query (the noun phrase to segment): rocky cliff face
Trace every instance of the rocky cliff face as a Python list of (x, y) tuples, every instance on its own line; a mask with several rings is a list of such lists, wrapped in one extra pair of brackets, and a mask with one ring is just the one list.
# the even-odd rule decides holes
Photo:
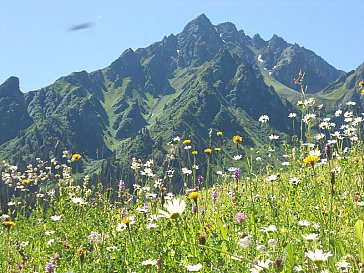
[(315, 53), (296, 44), (289, 44), (282, 38), (275, 35), (266, 43), (268, 45), (264, 47), (260, 47), (261, 51), (260, 60), (265, 69), (277, 80), (282, 83), (291, 88), (298, 90), (294, 82), (294, 79), (301, 69), (306, 72), (305, 82), (308, 87), (307, 92), (310, 93), (316, 93), (320, 91), (328, 85), (336, 80), (345, 73), (336, 69)]
[(23, 130), (27, 128), (32, 122), (32, 120), (28, 113), (23, 94), (19, 88), (19, 79), (15, 77), (11, 77), (5, 81), (0, 87), (0, 145), (12, 139), (21, 135)]

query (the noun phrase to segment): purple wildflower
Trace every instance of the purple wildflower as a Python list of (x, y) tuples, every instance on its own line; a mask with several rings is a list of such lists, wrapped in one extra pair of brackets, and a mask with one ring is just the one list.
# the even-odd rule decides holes
[(66, 241), (63, 242), (63, 247), (66, 249), (68, 249), (70, 246), (68, 242)]
[(195, 214), (196, 214), (197, 210), (197, 206), (198, 205), (194, 204), (192, 206), (192, 213)]
[(360, 198), (359, 193), (356, 192), (353, 196), (353, 200), (354, 202), (358, 202), (359, 198)]
[(147, 217), (147, 213), (149, 210), (149, 206), (148, 202), (144, 202), (144, 212), (143, 213), (144, 217)]
[(247, 215), (244, 213), (239, 212), (239, 214), (238, 212), (235, 216), (234, 222), (236, 223), (241, 222), (245, 222), (247, 219)]
[(236, 168), (234, 172), (234, 178), (237, 182), (240, 178), (240, 173), (241, 175), (240, 168)]
[(202, 186), (204, 183), (204, 177), (200, 175), (200, 177), (199, 175), (197, 181), (198, 185)]
[(122, 180), (120, 180), (119, 183), (119, 191), (121, 192), (125, 192), (126, 188), (125, 182)]
[(325, 146), (325, 150), (327, 157), (329, 160), (332, 159), (332, 155), (333, 151), (332, 153), (332, 148), (331, 144), (327, 143)]
[(205, 213), (205, 209), (201, 209), (201, 216), (204, 217)]
[(124, 207), (121, 212), (121, 218), (123, 218), (121, 219), (126, 218), (126, 210)]
[(212, 194), (212, 198), (213, 202), (217, 202), (216, 201), (218, 197), (218, 193), (215, 189)]
[(45, 271), (50, 273), (54, 273), (55, 271), (55, 266), (53, 262), (48, 262), (46, 265)]
[(22, 262), (17, 265), (17, 269), (22, 270), (24, 267), (24, 263)]

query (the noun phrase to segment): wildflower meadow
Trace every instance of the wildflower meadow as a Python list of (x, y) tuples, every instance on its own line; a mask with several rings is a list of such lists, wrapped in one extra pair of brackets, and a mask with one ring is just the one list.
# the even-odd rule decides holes
[[(266, 136), (267, 144), (263, 149), (244, 147), (244, 134), (226, 138), (223, 131), (211, 130), (209, 146), (202, 150), (196, 150), (194, 140), (175, 137), (170, 143), (171, 151), (180, 150), (184, 153), (170, 153), (169, 157), (180, 156), (180, 169), (168, 168), (159, 178), (152, 158), (145, 163), (136, 158), (130, 164), (135, 177), (134, 188), (128, 189), (124, 180), (114, 181), (114, 187), (90, 184), (88, 176), (77, 172), (77, 166), (83, 159), (82, 155), (64, 151), (63, 158), (44, 161), (37, 157), (37, 164), (30, 164), (22, 171), (15, 165), (3, 162), (2, 185), (10, 201), (2, 208), (0, 239), (0, 272), (253, 272), (364, 272), (364, 164), (362, 132), (362, 113), (356, 111), (355, 102), (348, 102), (331, 117), (322, 117), (313, 97), (306, 95), (302, 71), (296, 81), (301, 87), (301, 99), (297, 104), (297, 112), (286, 117), (301, 129), (292, 138), (284, 139), (273, 133)], [(182, 188), (178, 193), (172, 190), (174, 179), (181, 179)], [(259, 118), (262, 127), (269, 124), (269, 116), (264, 115)], [(359, 82), (358, 91), (364, 94), (364, 82)], [(232, 149), (228, 152), (221, 143), (230, 143)], [(204, 162), (199, 162), (197, 155), (202, 156)]]

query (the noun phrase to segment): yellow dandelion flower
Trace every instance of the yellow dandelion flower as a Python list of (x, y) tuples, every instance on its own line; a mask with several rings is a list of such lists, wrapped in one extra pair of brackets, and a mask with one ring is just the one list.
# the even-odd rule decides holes
[(364, 97), (364, 89), (361, 90), (361, 95), (363, 95)]
[(27, 179), (23, 179), (21, 182), (22, 185), (28, 185), (30, 182), (31, 181)]
[(73, 154), (72, 157), (72, 161), (77, 161), (81, 159), (81, 155), (79, 154)]
[(214, 150), (218, 152), (222, 150), (220, 147), (216, 147)]
[(236, 134), (233, 138), (233, 142), (238, 145), (240, 143), (244, 140), (243, 139), (241, 136), (237, 135)]
[(81, 256), (84, 252), (83, 248), (81, 247), (77, 249), (76, 252), (77, 254)]
[(192, 192), (188, 194), (188, 199), (193, 200), (195, 200), (199, 198), (200, 197), (200, 193), (198, 192)]
[(183, 145), (187, 145), (191, 144), (191, 140), (189, 139), (187, 139), (182, 142)]
[(219, 137), (223, 135), (223, 132), (219, 131), (218, 131), (216, 135)]
[(3, 226), (9, 229), (15, 226), (16, 225), (15, 222), (11, 221), (4, 221), (3, 224)]
[(210, 224), (207, 224), (204, 226), (204, 230), (206, 234), (212, 233), (214, 231), (215, 227), (214, 226)]
[(127, 226), (129, 226), (131, 222), (131, 219), (127, 218), (124, 218), (120, 221), (123, 223)]
[(361, 80), (358, 85), (360, 86), (358, 87), (364, 87), (364, 81), (362, 80)]
[(55, 174), (55, 178), (58, 179), (62, 176), (59, 174)]
[(212, 153), (212, 149), (211, 148), (207, 148), (203, 151), (207, 154), (211, 154)]
[(85, 262), (84, 261), (86, 257), (86, 251), (81, 247), (79, 247), (76, 251), (76, 252), (79, 257), (81, 262)]
[(193, 155), (197, 155), (199, 153), (195, 150), (193, 151), (192, 152)]
[(320, 157), (316, 155), (310, 155), (304, 158), (304, 162), (305, 164), (309, 164), (313, 167), (315, 164), (316, 163), (320, 160)]

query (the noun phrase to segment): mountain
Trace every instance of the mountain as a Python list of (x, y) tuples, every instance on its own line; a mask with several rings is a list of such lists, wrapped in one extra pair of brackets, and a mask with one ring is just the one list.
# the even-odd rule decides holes
[[(186, 25), (181, 33), (169, 35), (147, 47), (135, 50), (127, 49), (107, 67), (90, 73), (84, 71), (72, 73), (41, 89), (23, 94), (19, 89), (19, 79), (10, 77), (0, 88), (0, 116), (1, 128), (7, 128), (0, 131), (0, 158), (21, 163), (38, 156), (46, 159), (53, 156), (61, 157), (63, 149), (81, 153), (85, 159), (82, 167), (86, 170), (102, 169), (103, 179), (114, 179), (129, 175), (131, 158), (136, 157), (144, 160), (154, 158), (158, 166), (166, 166), (167, 143), (177, 135), (192, 139), (194, 148), (200, 151), (209, 146), (210, 131), (222, 130), (228, 139), (237, 134), (244, 135), (244, 145), (251, 147), (262, 147), (266, 144), (268, 134), (278, 134), (283, 139), (292, 133), (291, 121), (287, 117), (290, 112), (298, 112), (295, 105), (300, 95), (293, 81), (301, 68), (306, 72), (308, 91), (328, 104), (336, 104), (343, 99), (329, 94), (344, 93), (353, 83), (352, 76), (336, 69), (313, 52), (297, 45), (292, 45), (275, 35), (267, 42), (257, 34), (250, 37), (229, 22), (215, 25), (203, 14)], [(261, 115), (270, 115), (269, 125), (263, 126), (258, 120)], [(229, 144), (225, 149), (233, 151), (233, 145)], [(354, 82), (363, 75), (358, 72)]]
[[(358, 85), (360, 81), (364, 80), (364, 63), (360, 64), (355, 71), (353, 70), (343, 75), (338, 79), (334, 82), (329, 85), (316, 95), (325, 102), (327, 102), (331, 102), (331, 106), (332, 110), (340, 108), (345, 108), (346, 102), (351, 101), (356, 103), (359, 110), (363, 111), (364, 100), (361, 95)], [(327, 106), (330, 107), (330, 103), (327, 103)]]
[(17, 137), (22, 134), (22, 130), (26, 129), (32, 122), (32, 121), (27, 111), (23, 93), (19, 90), (19, 79), (15, 77), (11, 77), (3, 83), (0, 87), (0, 126), (1, 130), (0, 137), (0, 145), (12, 139)]
[(293, 89), (299, 90), (298, 89), (294, 82), (294, 79), (298, 74), (300, 70), (305, 71), (306, 75), (305, 79), (305, 83), (308, 87), (306, 92), (311, 93), (315, 93), (320, 91), (328, 85), (336, 80), (345, 73), (336, 69), (320, 57), (313, 52), (302, 47), (296, 44), (289, 44), (282, 38), (276, 35), (274, 35), (270, 40), (266, 42), (266, 46), (260, 49), (261, 53), (259, 59), (262, 63), (265, 69), (269, 71), (273, 78)]

